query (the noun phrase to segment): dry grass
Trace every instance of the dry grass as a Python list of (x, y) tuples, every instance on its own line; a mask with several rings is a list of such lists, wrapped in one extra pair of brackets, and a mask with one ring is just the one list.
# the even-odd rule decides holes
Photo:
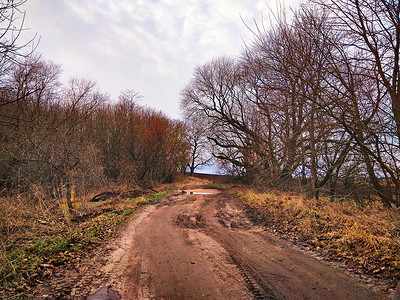
[(27, 242), (31, 239), (35, 238), (39, 235), (46, 235), (61, 231), (65, 229), (65, 225), (63, 221), (62, 213), (59, 209), (58, 201), (48, 199), (39, 186), (32, 186), (32, 190), (28, 193), (9, 196), (0, 197), (0, 235), (3, 245)]
[[(58, 265), (66, 263), (72, 257), (87, 254), (89, 250), (102, 244), (103, 240), (114, 235), (117, 230), (139, 206), (154, 203), (176, 187), (172, 185), (164, 185), (159, 188), (160, 192), (151, 194), (136, 198), (124, 198), (116, 196), (100, 202), (88, 202), (93, 196), (103, 191), (99, 190), (78, 199), (82, 205), (71, 216), (65, 216), (58, 200), (50, 199), (37, 187), (33, 187), (29, 193), (0, 198), (0, 299), (8, 299), (25, 298), (43, 277), (50, 275)], [(124, 191), (129, 189), (123, 186), (109, 187), (108, 191)]]
[(240, 189), (233, 189), (233, 193), (241, 198), (251, 210), (256, 211), (259, 218), (266, 224), (274, 227), (282, 232), (289, 232), (294, 233), (303, 240), (322, 250), (332, 258), (350, 260), (363, 267), (366, 272), (375, 274), (377, 276), (393, 280), (393, 284), (400, 279), (400, 214), (398, 209), (392, 208), (386, 208), (376, 201), (364, 207), (348, 202), (332, 202), (324, 197), (318, 201), (297, 195), (292, 195), (274, 191), (261, 193), (241, 187)]

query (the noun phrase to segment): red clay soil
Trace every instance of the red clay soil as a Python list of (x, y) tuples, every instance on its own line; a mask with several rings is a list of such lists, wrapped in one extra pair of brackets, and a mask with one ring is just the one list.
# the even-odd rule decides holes
[[(173, 195), (165, 198), (157, 205), (148, 207), (139, 214), (125, 230), (121, 237), (109, 245), (96, 256), (81, 264), (79, 272), (71, 270), (67, 273), (61, 274), (43, 289), (41, 293), (43, 299), (56, 297), (75, 298), (102, 299), (383, 299), (387, 297), (337, 268), (314, 257), (248, 220), (242, 208), (220, 190), (207, 188), (201, 181), (196, 180)], [(57, 290), (57, 286), (64, 286), (64, 294)]]

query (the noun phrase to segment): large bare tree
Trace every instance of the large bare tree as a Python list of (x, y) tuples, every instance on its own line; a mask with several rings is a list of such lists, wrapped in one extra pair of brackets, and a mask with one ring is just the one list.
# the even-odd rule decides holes
[(372, 75), (380, 86), (379, 88), (385, 91), (390, 99), (390, 107), (394, 124), (393, 128), (398, 140), (400, 139), (400, 28), (400, 5), (398, 1), (373, 0), (330, 0), (328, 1), (315, 1), (331, 13), (332, 22), (334, 22), (338, 32), (346, 32), (345, 36), (347, 44), (351, 44), (354, 52), (358, 54), (358, 61), (363, 60), (365, 68), (375, 71)]

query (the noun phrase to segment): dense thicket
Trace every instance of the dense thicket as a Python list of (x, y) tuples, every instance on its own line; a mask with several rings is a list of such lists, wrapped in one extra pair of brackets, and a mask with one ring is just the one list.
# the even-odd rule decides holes
[(72, 79), (66, 86), (59, 82), (60, 66), (46, 62), (41, 59), (30, 57), (23, 63), (16, 64), (9, 74), (7, 82), (1, 86), (0, 125), (0, 189), (8, 191), (21, 191), (31, 189), (33, 185), (40, 185), (50, 194), (54, 193), (68, 198), (72, 185), (81, 193), (111, 182), (126, 183), (132, 185), (151, 186), (157, 183), (171, 180), (176, 172), (181, 171), (187, 162), (187, 146), (183, 142), (185, 132), (184, 127), (180, 122), (171, 120), (161, 113), (139, 106), (137, 102), (139, 95), (131, 91), (122, 92), (117, 104), (110, 104), (107, 97), (96, 89), (96, 84), (88, 80)]
[[(400, 10), (398, 2), (377, 0), (373, 1), (333, 0), (301, 6), (289, 23), (283, 13), (277, 16), (275, 26), (268, 30), (258, 29), (253, 43), (247, 46), (240, 58), (217, 58), (195, 69), (193, 78), (182, 92), (182, 106), (188, 115), (195, 114), (208, 121), (206, 136), (213, 146), (214, 155), (233, 172), (238, 174), (250, 181), (260, 183), (264, 186), (288, 188), (300, 188), (311, 193), (318, 199), (321, 190), (333, 196), (352, 196), (358, 199), (368, 195), (372, 189), (386, 205), (400, 205), (400, 149), (399, 145), (400, 111), (399, 51), (400, 41)], [(371, 190), (365, 190), (365, 182)]]

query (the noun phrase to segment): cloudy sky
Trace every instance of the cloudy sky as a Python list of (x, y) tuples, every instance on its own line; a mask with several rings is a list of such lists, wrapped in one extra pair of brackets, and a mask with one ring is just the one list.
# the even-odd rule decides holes
[[(100, 90), (109, 94), (112, 100), (116, 100), (121, 90), (134, 89), (143, 96), (142, 104), (162, 111), (172, 118), (179, 118), (179, 92), (190, 79), (195, 66), (202, 64), (215, 57), (222, 56), (239, 56), (245, 42), (249, 42), (253, 37), (242, 21), (253, 27), (254, 20), (259, 22), (268, 15), (268, 6), (274, 7), (276, 0), (119, 0), (28, 0), (21, 9), (26, 11), (25, 27), (30, 29), (24, 35), (37, 33), (41, 40), (36, 51), (43, 54), (43, 58), (62, 65), (64, 81), (72, 77), (82, 77), (96, 81)], [(298, 0), (287, 0), (284, 5), (294, 7)]]

